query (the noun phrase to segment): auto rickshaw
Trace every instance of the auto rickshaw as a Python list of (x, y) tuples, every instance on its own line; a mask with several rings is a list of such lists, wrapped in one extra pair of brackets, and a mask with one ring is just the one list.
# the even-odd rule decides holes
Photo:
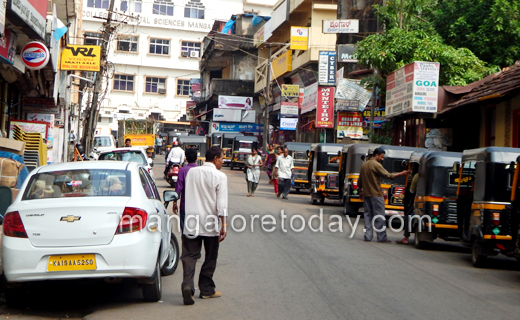
[(221, 146), (220, 146), (224, 153), (224, 164), (226, 164), (230, 165), (232, 157), (232, 150), (234, 142), (234, 138), (237, 136), (245, 136), (241, 133), (223, 133), (221, 139)]
[[(405, 176), (401, 176), (396, 178), (388, 180), (383, 178), (381, 181), (381, 187), (383, 195), (385, 199), (385, 215), (389, 216), (397, 214), (403, 216), (404, 216), (404, 202), (407, 177)], [(368, 149), (368, 155), (372, 155), (375, 149), (379, 147), (386, 151), (382, 165), (389, 173), (399, 172), (407, 169), (407, 164), (412, 153), (418, 151), (427, 151), (426, 149), (422, 148), (386, 145), (380, 145), (376, 146), (373, 146)]]
[(476, 149), (465, 150), (462, 155), (462, 161), (459, 167), (459, 175), (457, 195), (457, 220), (462, 244), (472, 247), (471, 259), (474, 267), (483, 267), (488, 257), (501, 253), (510, 257), (514, 257), (519, 224), (519, 217), (512, 203), (516, 202), (517, 192), (512, 192), (513, 188), (518, 186), (518, 175), (515, 182), (515, 176), (518, 158), (520, 154), (520, 149), (514, 148), (488, 147)]
[(363, 207), (363, 201), (359, 197), (358, 182), (361, 165), (364, 163), (369, 148), (379, 146), (381, 145), (359, 143), (361, 144), (344, 145), (341, 152), (340, 183), (340, 193), (342, 197), (345, 215), (358, 214), (360, 208)]
[(341, 151), (344, 145), (331, 143), (320, 143), (311, 145), (309, 157), (309, 165), (308, 176), (311, 183), (310, 190), (312, 204), (317, 204), (318, 199), (323, 204), (326, 198), (332, 200), (341, 200), (339, 189), (340, 156), (338, 155)]
[(456, 204), (458, 181), (458, 171), (453, 170), (454, 164), (461, 161), (462, 153), (450, 152), (442, 152), (420, 152), (412, 154), (409, 162), (414, 162), (419, 165), (417, 186), (414, 204), (414, 215), (419, 219), (413, 219), (411, 228), (415, 233), (414, 244), (416, 248), (420, 249), (424, 247), (425, 241), (432, 241), (438, 238), (448, 241), (452, 241), (459, 240), (459, 233), (457, 219), (457, 202)]
[(241, 135), (243, 136), (235, 136), (234, 139), (232, 151), (232, 157), (230, 165), (230, 169), (233, 170), (236, 166), (243, 170), (246, 156), (252, 153), (252, 148), (256, 148), (258, 143), (258, 138), (255, 136), (247, 136)]
[(293, 158), (294, 162), (294, 167), (292, 183), (292, 188), (298, 192), (302, 189), (309, 189), (308, 171), (309, 159), (308, 157), (311, 145), (310, 143), (287, 142), (285, 145), (289, 152), (289, 155)]
[(179, 136), (179, 140), (182, 149), (186, 151), (189, 148), (193, 148), (197, 149), (197, 165), (201, 166), (205, 161), (206, 157), (207, 145), (207, 138), (204, 136), (189, 135), (187, 136)]
[(207, 136), (207, 143), (208, 149), (211, 147), (215, 146), (219, 147), (221, 146), (222, 134), (223, 133), (216, 132), (215, 133), (209, 134)]

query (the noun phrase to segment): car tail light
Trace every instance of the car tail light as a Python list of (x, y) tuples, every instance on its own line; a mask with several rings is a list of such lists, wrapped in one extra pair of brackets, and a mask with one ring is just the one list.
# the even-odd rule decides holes
[(5, 236), (24, 238), (28, 238), (27, 234), (25, 230), (24, 226), (18, 211), (13, 211), (15, 212), (10, 212), (5, 215), (3, 223), (3, 232)]
[(146, 224), (147, 220), (147, 212), (141, 209), (129, 207), (126, 207), (119, 223), (115, 234), (121, 234), (134, 232), (143, 229)]
[(358, 189), (358, 179), (353, 179), (352, 181), (352, 185), (353, 189)]
[(500, 223), (500, 213), (498, 212), (493, 212), (492, 215), (492, 224), (496, 226), (498, 226)]
[(434, 216), (437, 216), (439, 213), (439, 206), (438, 204), (434, 204), (433, 207), (432, 212)]
[(320, 184), (323, 185), (324, 185), (325, 181), (325, 177), (320, 177)]

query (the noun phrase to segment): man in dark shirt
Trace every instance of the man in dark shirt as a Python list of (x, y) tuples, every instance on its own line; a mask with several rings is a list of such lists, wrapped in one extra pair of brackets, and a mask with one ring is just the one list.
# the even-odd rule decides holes
[[(358, 184), (360, 192), (360, 198), (364, 200), (364, 216), (365, 232), (364, 241), (372, 241), (373, 233), (372, 222), (377, 230), (382, 230), (385, 223), (385, 201), (381, 189), (381, 178), (391, 179), (408, 174), (408, 170), (397, 173), (390, 173), (385, 169), (381, 163), (384, 159), (385, 151), (381, 148), (375, 148), (372, 158), (366, 162), (361, 166)], [(387, 238), (386, 229), (382, 232), (377, 231), (377, 242), (392, 242)], [(383, 218), (378, 218), (379, 215)]]
[[(185, 153), (188, 164), (180, 169), (178, 174), (178, 178), (176, 186), (176, 191), (180, 197), (180, 217), (181, 233), (184, 229), (185, 211), (185, 189), (186, 181), (185, 181), (188, 171), (192, 168), (197, 166), (196, 162), (197, 160), (197, 149), (192, 148), (188, 148)], [(176, 201), (173, 206), (173, 212), (177, 215), (178, 209)]]

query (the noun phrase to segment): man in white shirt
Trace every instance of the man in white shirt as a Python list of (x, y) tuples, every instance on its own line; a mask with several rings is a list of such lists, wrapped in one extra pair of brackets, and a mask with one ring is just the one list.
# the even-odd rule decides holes
[(289, 152), (287, 148), (284, 148), (283, 155), (279, 156), (277, 159), (275, 166), (274, 176), (278, 178), (278, 191), (277, 195), (278, 199), (282, 194), (282, 199), (288, 200), (288, 194), (290, 190), (291, 186), (292, 175), (294, 167), (294, 162), (292, 157), (288, 154)]
[(179, 142), (174, 140), (173, 144), (173, 148), (169, 152), (164, 173), (164, 179), (166, 179), (168, 172), (173, 164), (178, 163), (181, 167), (185, 160), (185, 151), (179, 146)]
[(213, 280), (213, 275), (216, 268), (219, 247), (219, 243), (225, 239), (227, 232), (228, 189), (227, 184), (227, 176), (220, 170), (223, 164), (224, 152), (218, 147), (211, 147), (206, 154), (206, 161), (203, 166), (191, 168), (188, 172), (185, 183), (185, 220), (182, 241), (183, 282), (181, 286), (184, 304), (189, 305), (194, 304), (193, 296), (195, 291), (194, 278), (196, 263), (201, 251), (202, 243), (204, 243), (205, 253), (205, 260), (200, 270), (198, 285), (200, 292), (199, 297), (203, 299), (220, 297), (221, 293), (215, 290), (215, 284)]
[(74, 130), (71, 130), (69, 136), (69, 143), (71, 144), (75, 144), (76, 138), (76, 133), (75, 135)]

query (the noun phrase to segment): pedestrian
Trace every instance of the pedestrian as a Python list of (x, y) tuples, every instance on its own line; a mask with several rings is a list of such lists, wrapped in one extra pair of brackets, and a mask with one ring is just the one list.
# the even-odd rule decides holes
[[(197, 149), (193, 148), (188, 148), (185, 153), (188, 164), (180, 169), (178, 173), (178, 177), (176, 187), (176, 191), (180, 198), (180, 221), (181, 233), (184, 229), (185, 211), (185, 182), (188, 171), (192, 168), (197, 166), (196, 162), (197, 160)], [(175, 202), (173, 206), (173, 213), (178, 214), (177, 202)]]
[(161, 151), (162, 145), (162, 139), (157, 133), (155, 136), (155, 154), (159, 154), (159, 156)]
[(373, 152), (372, 157), (361, 166), (358, 184), (360, 199), (364, 199), (364, 216), (365, 230), (364, 241), (371, 241), (373, 236), (373, 231), (372, 224), (378, 230), (383, 230), (377, 232), (377, 242), (391, 242), (387, 237), (386, 230), (385, 207), (385, 203), (381, 188), (381, 178), (391, 179), (408, 174), (408, 169), (398, 173), (390, 173), (385, 169), (381, 163), (384, 159), (385, 151), (381, 148), (376, 148)]
[(278, 184), (279, 184), (278, 176), (274, 174), (275, 169), (275, 165), (279, 156), (281, 156), (283, 153), (283, 149), (281, 146), (277, 146), (273, 155), (270, 155), (270, 161), (272, 164), (273, 171), (272, 174), (272, 182), (274, 186), (275, 195), (278, 195), (279, 188)]
[(208, 149), (206, 153), (206, 162), (201, 166), (190, 169), (186, 177), (185, 195), (186, 201), (184, 231), (182, 237), (182, 253), (181, 258), (183, 266), (183, 281), (181, 287), (184, 305), (191, 305), (195, 302), (193, 298), (195, 291), (194, 278), (196, 263), (201, 251), (202, 243), (204, 243), (205, 259), (200, 271), (198, 285), (200, 292), (199, 297), (203, 299), (221, 297), (221, 292), (215, 290), (216, 285), (212, 279), (216, 268), (219, 247), (219, 243), (225, 239), (227, 234), (228, 196), (227, 176), (220, 170), (223, 164), (224, 154), (221, 148), (215, 146)]
[(125, 141), (125, 145), (123, 146), (128, 147), (132, 147), (131, 143), (131, 139), (129, 138), (128, 137)]
[(71, 144), (75, 144), (76, 138), (76, 133), (75, 135), (74, 130), (71, 130), (69, 136), (69, 143)]
[(275, 156), (275, 152), (273, 144), (269, 144), (268, 147), (264, 161), (264, 163), (266, 167), (266, 172), (269, 178), (269, 184), (272, 184), (272, 172), (274, 168), (275, 161), (271, 161), (272, 156), (274, 160)]
[(245, 162), (245, 166), (247, 167), (246, 173), (247, 177), (248, 197), (253, 197), (260, 179), (260, 168), (263, 164), (261, 157), (258, 153), (257, 147), (252, 149), (252, 154), (247, 157)]
[(278, 190), (277, 195), (278, 199), (282, 194), (282, 199), (287, 200), (289, 199), (287, 197), (291, 187), (291, 179), (294, 167), (294, 162), (292, 157), (288, 154), (289, 152), (287, 148), (283, 148), (283, 155), (278, 156), (275, 166), (275, 170), (274, 175), (278, 181)]
[[(414, 168), (413, 172), (415, 172), (412, 179), (409, 189), (409, 195), (405, 199), (404, 229), (403, 238), (397, 241), (398, 244), (409, 244), (409, 239), (411, 230), (410, 229), (410, 218), (413, 214), (415, 196), (418, 182), (419, 174), (417, 171), (419, 168)], [(417, 167), (417, 165), (413, 166)]]

